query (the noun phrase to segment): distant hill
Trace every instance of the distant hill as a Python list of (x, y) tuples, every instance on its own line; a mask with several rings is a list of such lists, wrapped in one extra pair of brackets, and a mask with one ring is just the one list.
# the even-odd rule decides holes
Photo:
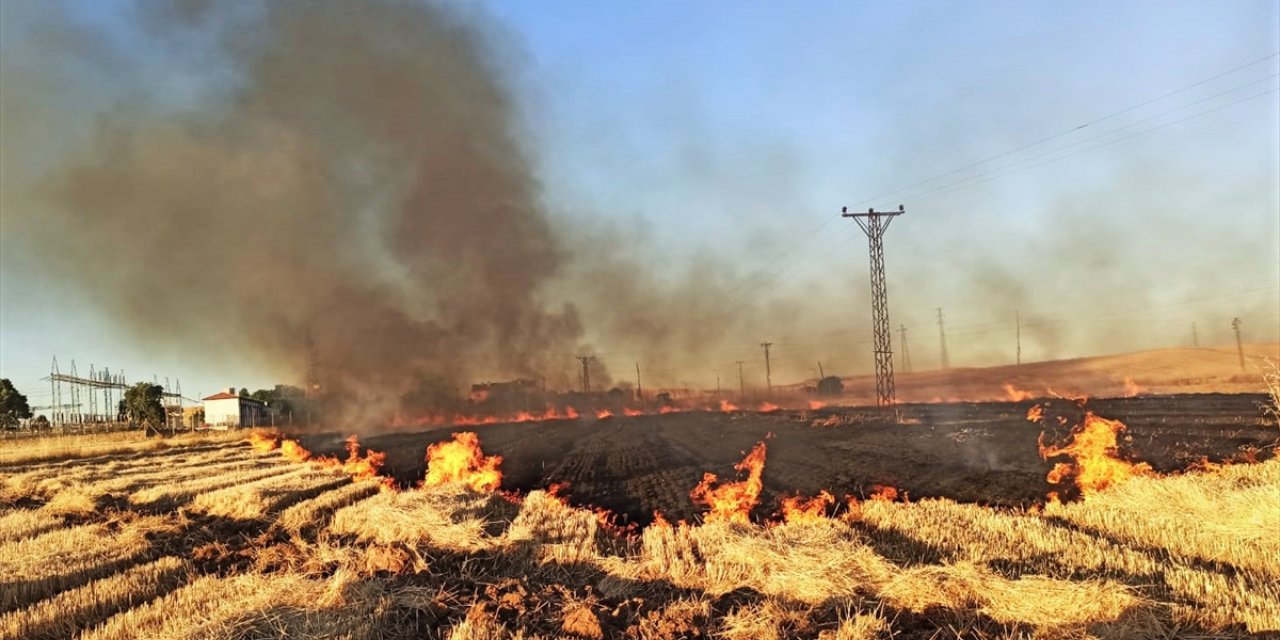
[[(1236, 348), (1172, 348), (1121, 354), (981, 368), (954, 368), (948, 371), (927, 371), (895, 375), (897, 398), (902, 402), (926, 402), (944, 400), (1017, 400), (1024, 393), (1034, 397), (1046, 395), (1050, 390), (1064, 396), (1117, 397), (1149, 393), (1253, 393), (1266, 391), (1259, 368), (1267, 358), (1280, 366), (1280, 343), (1245, 345), (1246, 369), (1241, 371)], [(843, 378), (846, 397), (875, 399), (874, 375)]]

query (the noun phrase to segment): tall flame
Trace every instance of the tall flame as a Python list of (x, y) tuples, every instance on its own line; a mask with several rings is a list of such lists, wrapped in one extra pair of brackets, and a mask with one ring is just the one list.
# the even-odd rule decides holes
[(462, 482), (478, 491), (491, 491), (500, 487), (502, 475), (499, 469), (502, 460), (502, 456), (485, 456), (480, 448), (478, 437), (473, 432), (459, 432), (453, 434), (453, 440), (430, 445), (427, 449), (426, 457), (428, 466), (424, 486), (434, 486), (454, 482)]
[(707, 505), (709, 509), (704, 518), (704, 522), (722, 522), (749, 523), (749, 514), (758, 503), (758, 497), (763, 487), (762, 476), (765, 461), (766, 445), (760, 441), (735, 468), (738, 472), (748, 472), (747, 480), (726, 483), (713, 487), (718, 477), (712, 473), (705, 473), (703, 479), (689, 494), (694, 501)]
[[(357, 481), (377, 478), (380, 470), (386, 459), (386, 453), (366, 449), (365, 456), (359, 454), (360, 446), (357, 436), (351, 435), (346, 440), (346, 445), (348, 452), (348, 459), (342, 463), (342, 470)], [(392, 479), (388, 478), (388, 482)]]
[(1121, 421), (1102, 418), (1091, 412), (1086, 412), (1083, 421), (1072, 430), (1070, 442), (1062, 446), (1044, 445), (1044, 433), (1039, 437), (1039, 452), (1043, 459), (1059, 456), (1070, 456), (1074, 462), (1057, 462), (1047, 475), (1047, 480), (1053, 484), (1059, 484), (1071, 477), (1084, 496), (1091, 495), (1136, 476), (1154, 475), (1152, 469), (1147, 463), (1131, 463), (1116, 457), (1118, 435), (1127, 428)]

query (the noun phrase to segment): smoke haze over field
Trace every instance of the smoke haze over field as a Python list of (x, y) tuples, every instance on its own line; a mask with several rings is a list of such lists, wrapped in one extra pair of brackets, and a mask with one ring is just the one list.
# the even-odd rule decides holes
[[(608, 182), (671, 196), (646, 196), (649, 207), (720, 206), (742, 213), (741, 228), (722, 232), (714, 219), (602, 214), (599, 198), (563, 193), (544, 136), (520, 106), (525, 94), (523, 50), (493, 15), (427, 2), (317, 0), (240, 3), (157, 1), (120, 5), (143, 55), (127, 52), (68, 6), (7, 9), (35, 34), (6, 43), (3, 78), (3, 229), (6, 266), (31, 274), (31, 286), (71, 289), (131, 344), (172, 351), (199, 350), (207, 365), (300, 382), (311, 343), (320, 381), (375, 413), (393, 410), (404, 392), (449, 397), (474, 380), (528, 377), (559, 387), (576, 386), (575, 353), (598, 353), (594, 384), (611, 385), (608, 368), (627, 380), (632, 361), (643, 362), (652, 384), (707, 386), (712, 368), (731, 386), (733, 360), (755, 358), (761, 338), (779, 342), (775, 379), (808, 377), (815, 361), (836, 359), (842, 373), (867, 370), (869, 316), (863, 243), (821, 245), (817, 271), (774, 259), (811, 226), (767, 214), (790, 206), (829, 214), (846, 202), (809, 195), (801, 174), (830, 175), (786, 144), (723, 142), (678, 118), (668, 131), (681, 147), (671, 157), (630, 140), (624, 106), (594, 122), (604, 178), (583, 173), (582, 184)], [(1048, 358), (1127, 348), (1147, 329), (1119, 329), (1094, 317), (1258, 289), (1224, 313), (1243, 316), (1260, 340), (1276, 340), (1277, 274), (1265, 266), (1280, 255), (1274, 235), (1275, 185), (1264, 166), (1239, 179), (1233, 200), (1214, 205), (1248, 210), (1271, 228), (1234, 232), (1223, 247), (1192, 255), (1202, 199), (1168, 188), (1196, 176), (1146, 165), (1097, 164), (1086, 193), (1037, 205), (1055, 231), (1012, 229), (1009, 236), (981, 240), (979, 224), (927, 221), (951, 204), (937, 199), (894, 225), (888, 251), (892, 320), (912, 326), (917, 370), (930, 366), (932, 308), (981, 301), (956, 327), (951, 360), (979, 364), (1007, 357), (1011, 311), (1024, 310), (1026, 348)], [(915, 152), (947, 141), (939, 131), (927, 140), (905, 112), (871, 129)], [(1157, 225), (1140, 215), (1091, 218), (1101, 202), (1170, 216)], [(830, 226), (812, 242), (851, 235), (846, 225)], [(669, 108), (679, 92), (641, 97)], [(918, 169), (885, 182), (897, 186), (919, 177)], [(903, 165), (897, 149), (886, 154), (885, 166)], [(1200, 276), (1171, 286), (1168, 273)], [(923, 167), (925, 178), (955, 166)], [(635, 166), (609, 166), (631, 156)], [(894, 194), (875, 206), (897, 205)]]

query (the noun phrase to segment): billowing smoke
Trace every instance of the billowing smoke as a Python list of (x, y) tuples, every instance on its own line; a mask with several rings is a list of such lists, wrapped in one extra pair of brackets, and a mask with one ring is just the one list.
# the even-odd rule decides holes
[(453, 12), (426, 3), (309, 1), (267, 3), (253, 11), (216, 2), (147, 6), (149, 36), (182, 52), (184, 35), (216, 32), (217, 38), (193, 64), (223, 84), (193, 107), (173, 98), (182, 85), (150, 85), (153, 95), (129, 96), (100, 114), (83, 144), (44, 173), (36, 190), (42, 213), (6, 221), (53, 257), (46, 265), (84, 289), (140, 340), (254, 358), (288, 379), (299, 379), (310, 360), (316, 381), (336, 395), (359, 397), (364, 408), (389, 407), (410, 388), (439, 387), (443, 398), (477, 375), (537, 377), (566, 369), (583, 329), (573, 306), (547, 304), (540, 298), (545, 284), (559, 272), (566, 258), (513, 125), (511, 97), (483, 33)]

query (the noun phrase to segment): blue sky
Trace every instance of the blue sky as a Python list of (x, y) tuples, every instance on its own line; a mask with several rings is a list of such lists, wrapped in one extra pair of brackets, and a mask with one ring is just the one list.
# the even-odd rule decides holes
[[(1230, 316), (1241, 315), (1257, 341), (1280, 340), (1280, 129), (1275, 77), (1280, 67), (1280, 5), (1272, 1), (1190, 2), (599, 3), (483, 3), (470, 8), (478, 20), (493, 23), (497, 53), (513, 86), (548, 208), (567, 219), (644, 230), (659, 272), (708, 256), (754, 283), (749, 296), (800, 290), (827, 297), (846, 326), (799, 335), (784, 323), (762, 323), (755, 332), (789, 346), (798, 373), (815, 357), (832, 357), (850, 374), (869, 370), (864, 346), (836, 347), (834, 341), (862, 339), (867, 329), (865, 245), (854, 229), (836, 218), (841, 205), (908, 208), (887, 237), (892, 319), (921, 337), (912, 349), (926, 362), (935, 307), (944, 307), (953, 330), (952, 363), (997, 363), (1012, 312), (1005, 293), (1027, 314), (1085, 327), (1033, 346), (1032, 357), (1064, 357), (1116, 350), (1116, 334), (1135, 349), (1185, 344), (1195, 321), (1205, 342), (1227, 342)], [(87, 296), (42, 275), (40, 261), (63, 256), (21, 256), (22, 240), (5, 233), (1, 243), (0, 375), (11, 378), (38, 403), (47, 403), (49, 358), (124, 368), (133, 379), (180, 376), (188, 396), (226, 386), (264, 386), (276, 381), (250, 367), (205, 366), (201, 344), (181, 351), (124, 339)], [(105, 105), (133, 86), (165, 82), (176, 100), (200, 100), (202, 85), (185, 86), (187, 61), (154, 58), (135, 36), (129, 2), (67, 2), (78, 25), (109, 41), (134, 72), (127, 79), (92, 78)], [(19, 130), (24, 121), (5, 118), (5, 161), (37, 163), (44, 152)], [(24, 21), (39, 13), (3, 4), (5, 55), (22, 49)], [(726, 349), (708, 369), (758, 352), (754, 339), (743, 339), (741, 349)], [(70, 123), (91, 121), (91, 105), (65, 105)], [(71, 80), (93, 77), (82, 68), (67, 72)]]

